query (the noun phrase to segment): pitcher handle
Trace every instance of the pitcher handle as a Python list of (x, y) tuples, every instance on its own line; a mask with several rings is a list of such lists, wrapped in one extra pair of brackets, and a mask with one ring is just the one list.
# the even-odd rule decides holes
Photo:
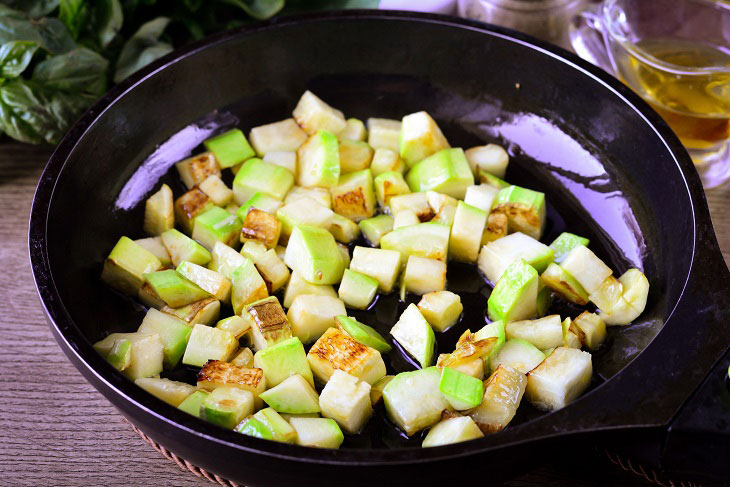
[(615, 76), (616, 72), (615, 66), (611, 55), (606, 45), (605, 31), (598, 12), (602, 4), (598, 4), (589, 7), (578, 14), (572, 19), (569, 30), (570, 40), (572, 47), (579, 56)]

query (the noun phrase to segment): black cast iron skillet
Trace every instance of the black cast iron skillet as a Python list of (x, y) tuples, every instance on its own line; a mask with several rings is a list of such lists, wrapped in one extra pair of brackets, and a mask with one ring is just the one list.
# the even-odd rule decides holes
[[(491, 479), (516, 471), (538, 449), (544, 452), (568, 441), (619, 440), (650, 445), (662, 454), (675, 417), (730, 345), (730, 279), (717, 245), (701, 185), (689, 158), (676, 137), (645, 103), (614, 79), (568, 53), (507, 29), (441, 16), (366, 11), (353, 11), (276, 20), (217, 36), (172, 53), (114, 88), (71, 129), (50, 160), (37, 189), (30, 222), (30, 252), (35, 280), (54, 335), (73, 363), (129, 420), (162, 445), (199, 466), (247, 485), (318, 484), (327, 481), (345, 484), (395, 483), (414, 479), (427, 484), (453, 479), (457, 473), (481, 468)], [(652, 282), (648, 308), (636, 324), (611, 332), (608, 345), (593, 357), (597, 377), (589, 392), (565, 409), (544, 415), (526, 406), (507, 431), (475, 441), (424, 450), (398, 436), (382, 419), (337, 451), (309, 449), (255, 439), (209, 425), (163, 403), (126, 380), (94, 352), (90, 344), (111, 332), (135, 330), (144, 310), (104, 287), (98, 278), (102, 261), (121, 234), (140, 238), (143, 200), (162, 180), (175, 184), (171, 164), (193, 152), (203, 139), (233, 124), (247, 128), (288, 117), (298, 96), (308, 87), (351, 117), (395, 117), (425, 109), (438, 120), (454, 147), (495, 141), (507, 146), (513, 157), (506, 179), (546, 192), (550, 204), (547, 240), (564, 228), (592, 237), (592, 247), (619, 273), (634, 265), (643, 269)], [(482, 327), (488, 286), (471, 270), (450, 266), (449, 285), (464, 296), (467, 310), (458, 327), (440, 341), (443, 352), (464, 329)], [(368, 316), (386, 333), (402, 305), (385, 296)], [(728, 444), (728, 426), (715, 422), (705, 431)], [(387, 364), (393, 371), (413, 367), (396, 352)], [(728, 462), (709, 462), (726, 475)]]

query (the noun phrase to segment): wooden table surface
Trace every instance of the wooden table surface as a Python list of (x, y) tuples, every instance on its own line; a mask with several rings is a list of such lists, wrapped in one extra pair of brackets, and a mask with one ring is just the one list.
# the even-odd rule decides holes
[[(29, 265), (27, 243), (27, 227), (32, 199), (37, 181), (50, 154), (49, 149), (11, 143), (0, 141), (0, 301), (0, 466), (0, 485), (59, 486), (70, 485), (161, 485), (202, 486), (211, 484), (181, 469), (144, 443), (108, 402), (88, 384), (66, 358), (52, 337), (45, 320), (33, 282)], [(548, 485), (652, 485), (634, 476), (620, 471), (604, 458), (597, 457), (590, 465), (575, 463), (543, 465), (522, 475), (508, 484), (512, 486)], [(708, 193), (713, 219), (726, 262), (730, 261), (730, 186)]]

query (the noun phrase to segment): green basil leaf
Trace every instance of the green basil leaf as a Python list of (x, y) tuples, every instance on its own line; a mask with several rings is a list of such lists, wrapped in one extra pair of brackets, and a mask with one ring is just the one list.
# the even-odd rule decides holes
[(78, 39), (82, 29), (85, 25), (89, 14), (89, 6), (85, 0), (60, 0), (59, 7), (59, 18), (66, 26), (74, 39)]
[(67, 53), (49, 58), (36, 66), (33, 73), (32, 79), (47, 88), (70, 92), (83, 92), (98, 95), (103, 94), (106, 90), (106, 75), (109, 62), (99, 54), (87, 48), (78, 48)]
[(281, 10), (284, 6), (284, 0), (219, 0), (223, 3), (235, 6), (241, 9), (250, 16), (258, 20), (264, 20), (273, 16)]
[(171, 19), (164, 17), (159, 17), (142, 25), (136, 33), (125, 43), (117, 62), (114, 78), (114, 82), (118, 83), (143, 67), (157, 59), (172, 51), (173, 47), (169, 44), (159, 40), (168, 24)]
[(0, 78), (16, 78), (25, 70), (30, 63), (34, 54), (39, 47), (35, 42), (21, 41), (11, 41), (0, 46)]
[(361, 9), (376, 8), (380, 5), (380, 0), (287, 0), (286, 13), (298, 12), (308, 10), (354, 9), (361, 8)]
[(87, 25), (86, 31), (90, 33), (96, 40), (101, 48), (106, 48), (115, 38), (122, 28), (124, 18), (121, 4), (119, 0), (96, 0), (94, 9), (90, 13), (90, 19)]
[(54, 11), (59, 5), (59, 0), (3, 0), (3, 3), (11, 7), (24, 12), (33, 17), (39, 17), (47, 15)]
[(53, 54), (67, 52), (75, 47), (75, 43), (65, 25), (58, 19), (45, 17), (38, 19), (33, 19), (25, 13), (0, 4), (0, 44), (12, 41), (29, 41), (34, 42)]

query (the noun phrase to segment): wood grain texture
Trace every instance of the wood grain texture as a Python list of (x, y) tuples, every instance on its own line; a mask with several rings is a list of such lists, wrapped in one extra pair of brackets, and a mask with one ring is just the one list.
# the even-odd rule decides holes
[[(199, 486), (213, 485), (180, 469), (141, 440), (108, 402), (86, 382), (65, 357), (53, 339), (46, 323), (32, 280), (27, 253), (27, 224), (35, 187), (50, 150), (5, 142), (0, 145), (0, 254), (0, 371), (0, 468), (0, 485), (56, 486), (97, 485), (158, 485)], [(598, 456), (588, 464), (576, 460), (572, 452), (566, 452), (566, 463), (546, 465), (525, 473), (508, 484), (512, 487), (574, 485), (579, 486), (612, 485), (639, 486), (650, 484), (620, 471)], [(707, 194), (725, 260), (730, 263), (730, 187)]]

